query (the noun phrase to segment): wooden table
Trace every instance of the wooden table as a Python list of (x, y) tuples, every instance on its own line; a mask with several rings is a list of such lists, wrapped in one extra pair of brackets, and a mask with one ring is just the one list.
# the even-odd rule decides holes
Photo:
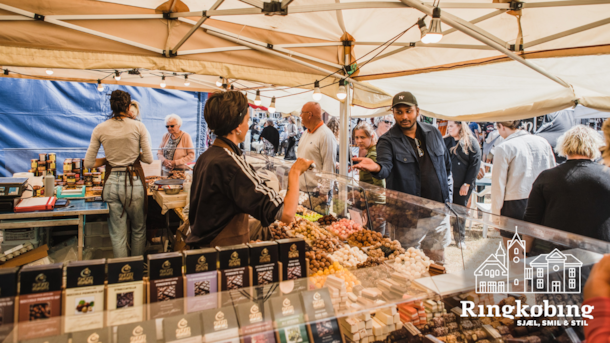
[(85, 216), (89, 214), (108, 214), (109, 210), (106, 202), (87, 202), (84, 200), (70, 200), (70, 204), (66, 207), (57, 208), (52, 211), (39, 211), (18, 213), (10, 212), (0, 212), (0, 229), (12, 229), (41, 227), (58, 226), (74, 225), (78, 226), (77, 236), (78, 238), (78, 260), (82, 260), (82, 256), (84, 245), (84, 232)]

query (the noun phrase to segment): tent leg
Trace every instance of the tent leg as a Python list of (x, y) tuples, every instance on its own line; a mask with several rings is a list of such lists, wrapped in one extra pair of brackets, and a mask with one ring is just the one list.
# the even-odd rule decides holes
[(347, 96), (343, 103), (341, 103), (340, 126), (340, 140), (339, 144), (340, 150), (339, 165), (339, 174), (347, 176), (348, 172), (348, 159), (350, 135), (349, 135), (350, 111), (351, 96), (350, 92), (350, 88), (351, 87), (347, 86)]

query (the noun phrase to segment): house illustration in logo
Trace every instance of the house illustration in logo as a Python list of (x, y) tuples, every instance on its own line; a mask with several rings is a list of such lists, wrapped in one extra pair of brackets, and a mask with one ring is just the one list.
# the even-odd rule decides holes
[(507, 242), (505, 251), (501, 241), (495, 254), (491, 254), (475, 271), (476, 287), (476, 293), (560, 293), (565, 294), (582, 292), (580, 282), (582, 262), (572, 255), (563, 253), (557, 249), (548, 254), (541, 254), (529, 263), (529, 268), (525, 259), (526, 243), (516, 231), (514, 237)]

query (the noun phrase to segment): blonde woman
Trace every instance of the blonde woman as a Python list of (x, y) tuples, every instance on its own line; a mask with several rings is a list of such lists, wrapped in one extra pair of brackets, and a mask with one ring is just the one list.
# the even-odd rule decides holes
[[(610, 202), (610, 168), (596, 162), (600, 157), (600, 148), (604, 143), (599, 134), (592, 129), (579, 124), (560, 136), (557, 142), (556, 150), (559, 155), (568, 159), (565, 163), (540, 173), (533, 185), (530, 193), (524, 218), (525, 221), (543, 225), (564, 231), (586, 236), (605, 241), (610, 241), (610, 212), (607, 207)], [(607, 123), (605, 132), (610, 133), (610, 128)]]
[[(448, 121), (447, 128), (448, 135), (444, 138), (445, 144), (451, 156), (453, 180), (453, 203), (462, 206), (466, 206), (471, 195), (481, 163), (481, 150), (477, 140), (469, 127), (466, 123), (459, 121)], [(454, 224), (454, 238), (458, 247), (465, 248), (465, 219), (459, 218), (456, 226)]]
[[(376, 162), (377, 160), (377, 151), (376, 149), (377, 137), (371, 125), (364, 121), (359, 122), (353, 130), (353, 134), (356, 145), (362, 150), (366, 150), (366, 157)], [(359, 177), (360, 182), (364, 182), (385, 188), (385, 180), (381, 179), (377, 179), (372, 176), (371, 173), (365, 170), (360, 170)]]

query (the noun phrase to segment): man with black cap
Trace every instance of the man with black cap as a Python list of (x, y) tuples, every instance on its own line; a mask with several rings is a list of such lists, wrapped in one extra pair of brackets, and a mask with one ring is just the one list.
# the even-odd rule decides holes
[[(409, 92), (400, 92), (393, 97), (392, 110), (396, 124), (385, 134), (379, 138), (377, 145), (377, 162), (367, 158), (353, 158), (358, 163), (354, 168), (370, 171), (375, 178), (386, 179), (386, 188), (442, 203), (451, 203), (453, 186), (451, 171), (451, 160), (439, 130), (432, 125), (417, 121), (419, 110), (415, 96)], [(413, 222), (408, 231), (405, 227), (401, 229), (393, 225), (396, 237), (405, 246), (420, 247), (433, 255), (440, 263), (443, 259), (443, 250), (451, 241), (448, 219), (444, 214), (427, 213), (426, 218), (422, 218), (422, 211), (415, 211), (412, 215)]]

